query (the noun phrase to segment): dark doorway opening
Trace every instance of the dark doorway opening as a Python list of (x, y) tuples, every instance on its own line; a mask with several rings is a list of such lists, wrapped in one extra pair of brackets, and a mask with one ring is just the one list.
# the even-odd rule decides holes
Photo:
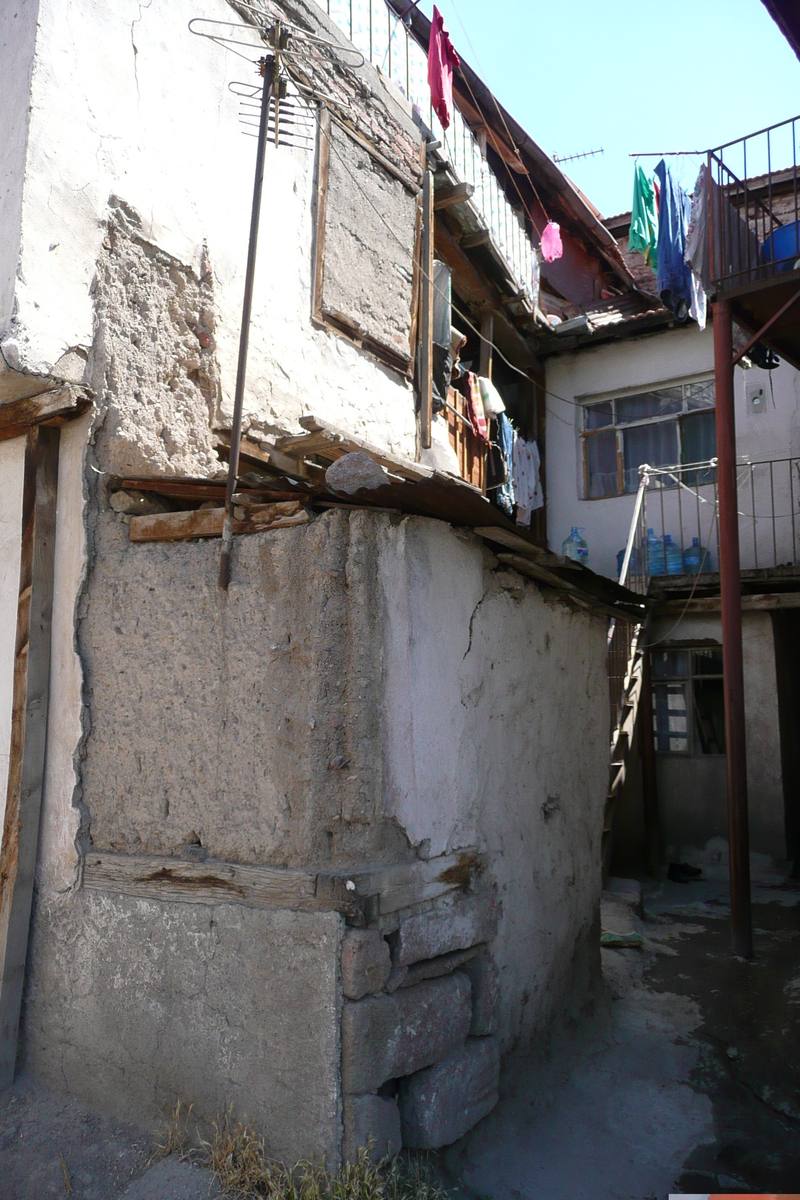
[(793, 861), (793, 877), (800, 877), (800, 609), (772, 612), (776, 668), (785, 824), (788, 857)]

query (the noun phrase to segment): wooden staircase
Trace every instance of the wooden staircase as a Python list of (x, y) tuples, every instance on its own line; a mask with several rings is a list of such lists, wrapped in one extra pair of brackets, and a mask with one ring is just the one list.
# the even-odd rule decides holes
[[(609, 877), (613, 844), (613, 828), (616, 805), (625, 781), (629, 754), (636, 725), (641, 696), (643, 673), (643, 647), (646, 643), (649, 620), (638, 624), (622, 619), (616, 619), (611, 622), (608, 635), (607, 665), (611, 719), (610, 735), (609, 781), (605, 802), (601, 854), (603, 881), (605, 885)], [(648, 474), (644, 469), (638, 491), (619, 582), (646, 596), (649, 582), (644, 541), (646, 525), (645, 497), (648, 484)]]

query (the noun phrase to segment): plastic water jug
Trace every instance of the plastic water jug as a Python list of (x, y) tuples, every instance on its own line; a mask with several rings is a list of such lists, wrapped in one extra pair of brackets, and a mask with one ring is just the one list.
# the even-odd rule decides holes
[(683, 557), (679, 546), (672, 541), (671, 535), (665, 533), (664, 540), (664, 549), (666, 565), (666, 574), (683, 574)]
[(588, 566), (588, 545), (585, 539), (580, 535), (578, 527), (572, 526), (570, 535), (562, 544), (562, 554), (568, 558)]
[(684, 553), (684, 569), (687, 574), (693, 574), (709, 572), (713, 569), (711, 563), (711, 554), (700, 545), (698, 537), (693, 537), (691, 546)]
[(650, 576), (662, 575), (666, 574), (666, 561), (663, 541), (655, 535), (652, 528), (648, 528), (645, 546), (647, 566), (647, 571)]

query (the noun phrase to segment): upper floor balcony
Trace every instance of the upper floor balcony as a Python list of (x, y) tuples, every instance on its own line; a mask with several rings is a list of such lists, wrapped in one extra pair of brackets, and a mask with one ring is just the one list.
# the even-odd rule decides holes
[(743, 328), (796, 367), (800, 367), (800, 320), (794, 304), (800, 295), (800, 199), (798, 184), (798, 140), (800, 115), (708, 151), (705, 204), (701, 210), (709, 291), (731, 300), (734, 318)]

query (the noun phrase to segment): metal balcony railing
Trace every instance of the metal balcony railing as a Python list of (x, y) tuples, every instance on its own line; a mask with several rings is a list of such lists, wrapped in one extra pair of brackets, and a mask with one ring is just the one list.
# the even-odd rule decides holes
[(503, 258), (516, 285), (532, 305), (536, 298), (534, 279), (534, 249), (527, 234), (523, 216), (512, 207), (468, 126), (456, 108), (449, 130), (443, 130), (432, 108), (427, 77), (427, 55), (383, 0), (316, 0), (320, 6), (373, 65), (394, 82), (417, 111), (422, 121), (440, 142), (458, 181), (471, 184), (474, 189), (471, 202)]
[[(716, 459), (701, 463), (668, 467), (643, 467), (644, 496), (636, 541), (639, 558), (633, 553), (634, 567), (641, 577), (717, 572), (719, 568), (719, 532), (717, 506)], [(744, 460), (737, 463), (740, 563), (741, 571), (800, 566), (800, 457), (766, 460)]]
[(713, 290), (729, 289), (792, 270), (800, 257), (800, 206), (798, 194), (798, 139), (800, 120), (799, 116), (708, 151), (707, 204), (709, 276)]

